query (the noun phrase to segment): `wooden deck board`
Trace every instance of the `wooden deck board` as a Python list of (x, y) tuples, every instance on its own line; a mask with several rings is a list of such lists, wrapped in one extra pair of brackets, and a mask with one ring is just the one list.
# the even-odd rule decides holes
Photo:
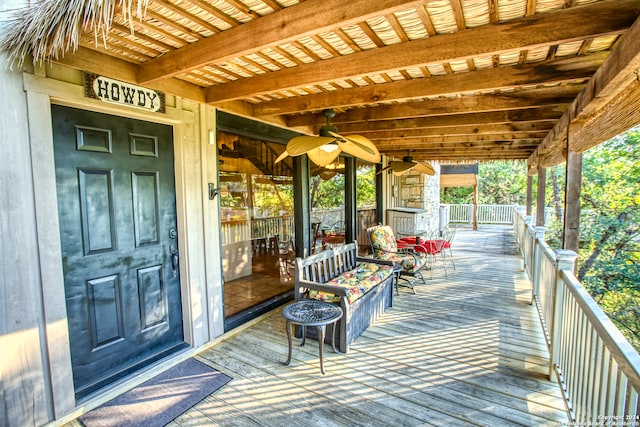
[(309, 340), (303, 348), (296, 339), (291, 366), (283, 366), (287, 353), (285, 325), (278, 309), (267, 318), (200, 354), (199, 358), (235, 379), (173, 422), (173, 427), (199, 425), (264, 426), (379, 426), (449, 425), (502, 426), (554, 426), (567, 420), (558, 386), (546, 379), (548, 355), (535, 307), (530, 304), (530, 283), (523, 272), (510, 230), (505, 227), (483, 227), (479, 232), (460, 230), (453, 245), (456, 271), (447, 263), (447, 277), (437, 264), (432, 279), (416, 286), (416, 295), (402, 287), (392, 307), (354, 342), (348, 354), (334, 354), (329, 346), (324, 347), (326, 376), (319, 372), (317, 341)]
[(287, 347), (285, 324), (278, 309), (260, 321), (198, 354), (198, 359), (231, 376), (233, 380), (170, 423), (169, 427), (216, 426), (323, 426), (556, 426), (567, 421), (558, 385), (547, 380), (548, 355), (535, 307), (530, 304), (530, 283), (524, 273), (509, 227), (484, 227), (479, 231), (459, 230), (453, 245), (456, 271), (447, 263), (448, 276), (437, 264), (431, 280), (416, 286), (416, 296), (404, 287), (394, 299), (394, 305), (353, 343), (348, 354), (333, 353), (328, 345), (323, 346), (326, 375), (320, 374), (317, 341), (311, 340), (302, 348), (295, 339), (292, 364), (286, 367)]

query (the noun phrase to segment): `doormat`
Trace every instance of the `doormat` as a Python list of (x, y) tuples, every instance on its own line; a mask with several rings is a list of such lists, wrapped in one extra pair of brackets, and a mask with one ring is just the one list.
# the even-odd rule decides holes
[(153, 427), (160, 427), (164, 426), (211, 394), (231, 380), (232, 378), (194, 359), (190, 358), (95, 409), (78, 418), (86, 427), (132, 427), (136, 426)]

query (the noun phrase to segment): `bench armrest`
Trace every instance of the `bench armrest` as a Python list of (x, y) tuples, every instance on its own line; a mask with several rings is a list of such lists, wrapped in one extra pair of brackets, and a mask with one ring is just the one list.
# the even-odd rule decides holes
[(314, 290), (331, 293), (338, 296), (347, 296), (347, 289), (339, 286), (330, 285), (314, 282), (302, 280), (295, 284), (298, 289), (295, 291), (299, 292), (299, 288), (304, 288), (308, 290)]

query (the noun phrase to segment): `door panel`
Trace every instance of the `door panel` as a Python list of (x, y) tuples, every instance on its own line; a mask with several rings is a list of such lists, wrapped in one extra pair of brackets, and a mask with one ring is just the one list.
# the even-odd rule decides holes
[(184, 346), (177, 257), (176, 217), (172, 130), (169, 126), (58, 106), (52, 106), (55, 161), (66, 298), (74, 379), (77, 397), (82, 397), (127, 374)]

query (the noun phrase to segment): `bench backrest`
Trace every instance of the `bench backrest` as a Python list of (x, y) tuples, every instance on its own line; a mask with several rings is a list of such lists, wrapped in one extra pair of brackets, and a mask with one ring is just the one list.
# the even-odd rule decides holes
[(336, 271), (336, 275), (338, 275), (356, 268), (357, 244), (355, 243), (350, 243), (333, 248), (334, 256), (334, 266)]
[(353, 269), (356, 265), (357, 247), (357, 243), (351, 243), (327, 250), (304, 258), (296, 258), (296, 281), (305, 280), (320, 283), (324, 283), (338, 276), (346, 271)]

